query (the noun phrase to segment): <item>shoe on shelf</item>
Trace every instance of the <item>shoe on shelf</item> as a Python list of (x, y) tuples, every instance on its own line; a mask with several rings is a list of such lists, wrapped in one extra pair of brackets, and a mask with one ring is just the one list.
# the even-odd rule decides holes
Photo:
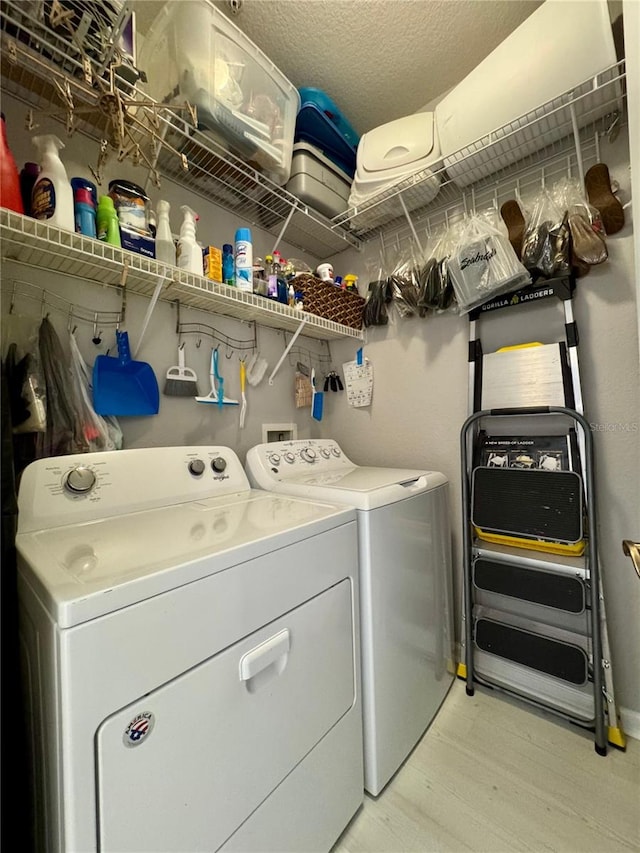
[(606, 234), (611, 235), (616, 233), (622, 229), (625, 223), (625, 217), (623, 207), (613, 193), (608, 167), (603, 163), (597, 163), (588, 170), (585, 176), (585, 187), (589, 202), (598, 209), (601, 215)]

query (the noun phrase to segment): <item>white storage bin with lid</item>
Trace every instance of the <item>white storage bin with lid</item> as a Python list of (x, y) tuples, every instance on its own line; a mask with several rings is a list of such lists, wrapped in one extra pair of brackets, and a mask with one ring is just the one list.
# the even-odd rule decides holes
[[(430, 202), (438, 193), (440, 186), (440, 177), (437, 172), (441, 165), (439, 141), (433, 112), (421, 112), (401, 118), (380, 126), (362, 135), (357, 149), (356, 170), (348, 202), (349, 209), (372, 206), (370, 214), (358, 210), (358, 224), (373, 227), (379, 214), (372, 205), (390, 195), (396, 186), (412, 176), (420, 180), (421, 191), (415, 203), (422, 206)], [(403, 196), (409, 210), (412, 206), (410, 193)]]
[[(580, 99), (576, 106), (578, 124), (585, 124), (611, 112), (612, 86), (594, 92), (591, 78), (615, 64), (617, 60), (607, 0), (546, 0), (521, 25), (439, 102), (435, 109), (438, 132), (447, 175), (460, 187), (466, 186), (569, 135), (572, 131), (570, 109), (563, 105), (570, 99), (562, 94), (571, 92)], [(538, 108), (557, 99), (557, 103), (543, 110)], [(532, 120), (534, 110), (540, 118)]]
[(300, 105), (300, 97), (296, 88), (249, 38), (208, 0), (168, 1), (152, 23), (140, 53), (139, 65), (147, 76), (147, 91), (157, 102), (182, 104), (186, 101), (197, 107), (199, 128), (224, 141), (231, 152), (241, 157), (281, 185), (289, 178), (296, 116)]
[(317, 147), (305, 142), (294, 143), (290, 178), (285, 188), (302, 201), (331, 219), (346, 210), (351, 184), (350, 177), (320, 151)]

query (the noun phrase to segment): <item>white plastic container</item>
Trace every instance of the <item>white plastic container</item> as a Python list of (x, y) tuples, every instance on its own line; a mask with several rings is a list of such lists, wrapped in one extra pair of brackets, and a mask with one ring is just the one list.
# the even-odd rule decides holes
[[(421, 112), (401, 118), (380, 126), (362, 135), (357, 149), (356, 172), (348, 201), (349, 208), (368, 207), (388, 194), (400, 183), (414, 175), (420, 180), (421, 193), (413, 200), (408, 193), (403, 196), (408, 209), (426, 204), (435, 198), (440, 188), (441, 180), (438, 171), (442, 165), (439, 142), (433, 112)], [(388, 218), (388, 211), (372, 207), (371, 211), (358, 212), (357, 226), (373, 227)]]
[[(568, 108), (545, 115), (541, 121), (523, 130), (518, 129), (529, 122), (520, 118), (615, 64), (617, 60), (608, 7), (606, 0), (546, 0), (524, 22), (450, 92), (435, 108), (436, 120), (445, 167), (450, 178), (462, 188), (572, 133)], [(590, 82), (578, 91), (586, 97), (581, 101), (578, 112), (592, 121), (610, 110), (611, 91), (604, 98), (598, 93), (590, 93)], [(454, 153), (472, 144), (477, 153), (462, 152), (458, 157)], [(487, 135), (498, 130), (492, 138)]]
[(147, 73), (149, 94), (161, 103), (184, 103), (185, 99), (197, 107), (199, 127), (225, 141), (230, 150), (264, 172), (277, 183), (284, 184), (289, 179), (296, 115), (300, 105), (300, 97), (296, 88), (248, 37), (208, 0), (188, 0), (188, 2), (167, 2), (151, 25), (141, 51), (139, 65)]
[(62, 141), (55, 135), (48, 134), (34, 137), (32, 141), (39, 151), (41, 171), (32, 189), (32, 214), (36, 219), (45, 220), (51, 224), (70, 231), (75, 231), (73, 192), (66, 170), (57, 152), (65, 147)]
[(183, 213), (183, 222), (180, 231), (177, 253), (177, 266), (189, 272), (202, 276), (203, 274), (203, 267), (202, 250), (196, 240), (196, 228), (197, 214), (190, 208), (186, 205), (182, 205), (181, 210)]

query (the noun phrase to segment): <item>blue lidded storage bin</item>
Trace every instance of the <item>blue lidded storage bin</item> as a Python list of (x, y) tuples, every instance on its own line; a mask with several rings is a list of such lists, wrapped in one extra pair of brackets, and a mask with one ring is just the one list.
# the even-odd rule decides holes
[(301, 87), (299, 90), (301, 105), (296, 118), (294, 141), (308, 142), (321, 150), (327, 157), (352, 178), (356, 167), (356, 153), (359, 140), (359, 136), (334, 102), (322, 90), (310, 87)]

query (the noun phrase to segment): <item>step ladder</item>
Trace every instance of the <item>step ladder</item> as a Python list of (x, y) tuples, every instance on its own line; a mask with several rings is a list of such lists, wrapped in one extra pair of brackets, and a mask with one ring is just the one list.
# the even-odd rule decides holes
[[(607, 743), (624, 750), (626, 744), (615, 701), (605, 608), (598, 551), (592, 433), (584, 414), (578, 360), (578, 331), (573, 315), (574, 279), (568, 277), (537, 283), (482, 306), (469, 314), (469, 415), (460, 432), (463, 517), (463, 605), (459, 678), (466, 680), (466, 693), (473, 696), (476, 685), (497, 689), (594, 731), (595, 751), (606, 756)], [(546, 298), (560, 299), (564, 313), (564, 339), (550, 344), (530, 342), (484, 354), (477, 327), (485, 314), (510, 306), (527, 304), (527, 317)]]

